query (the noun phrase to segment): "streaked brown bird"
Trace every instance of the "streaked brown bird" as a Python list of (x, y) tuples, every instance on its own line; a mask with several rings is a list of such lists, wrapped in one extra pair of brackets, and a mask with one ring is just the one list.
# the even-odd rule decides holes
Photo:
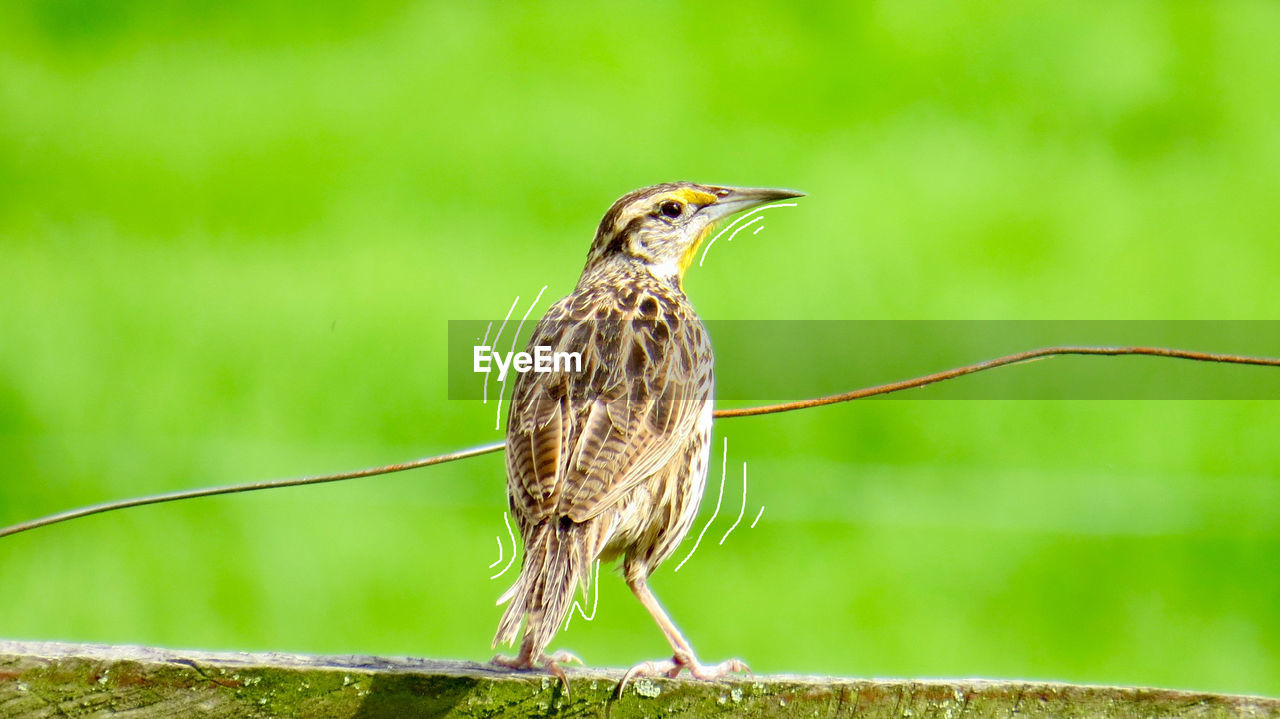
[(713, 393), (713, 352), (706, 330), (682, 289), (682, 279), (697, 250), (718, 220), (771, 201), (802, 195), (794, 191), (711, 186), (680, 182), (643, 188), (619, 198), (600, 223), (576, 289), (550, 308), (533, 331), (529, 346), (582, 354), (581, 371), (525, 372), (516, 381), (508, 417), (506, 451), (509, 503), (523, 539), (524, 557), (520, 576), (498, 602), (508, 602), (493, 643), (513, 643), (527, 617), (519, 653), (515, 658), (496, 656), (494, 662), (514, 668), (544, 667), (564, 680), (559, 664), (576, 658), (564, 652), (548, 655), (546, 649), (569, 612), (575, 589), (588, 590), (595, 561), (621, 558), (626, 583), (656, 621), (674, 651), (672, 660), (639, 663), (626, 676), (689, 673), (704, 680), (747, 668), (739, 659), (704, 666), (647, 585), (648, 576), (680, 545), (695, 519), (705, 486), (711, 440)]

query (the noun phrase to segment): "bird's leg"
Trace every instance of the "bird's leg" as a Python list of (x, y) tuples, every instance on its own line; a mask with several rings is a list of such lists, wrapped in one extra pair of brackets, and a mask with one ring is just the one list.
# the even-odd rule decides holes
[(693, 677), (704, 680), (718, 679), (731, 672), (750, 672), (749, 667), (740, 659), (730, 659), (715, 665), (704, 665), (699, 662), (691, 646), (678, 629), (647, 585), (647, 568), (636, 572), (628, 565), (628, 585), (644, 607), (648, 610), (672, 647), (674, 654), (670, 660), (644, 662), (633, 667), (625, 674), (618, 688), (619, 696), (631, 679), (643, 676), (666, 676), (674, 679), (682, 670), (688, 670)]

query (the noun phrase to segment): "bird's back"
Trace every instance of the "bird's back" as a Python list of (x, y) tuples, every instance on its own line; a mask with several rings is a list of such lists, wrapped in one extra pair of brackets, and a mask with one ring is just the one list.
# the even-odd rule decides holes
[(705, 328), (680, 290), (650, 278), (620, 273), (610, 280), (581, 283), (575, 292), (555, 304), (539, 322), (530, 341), (530, 349), (545, 345), (553, 352), (579, 352), (582, 359), (581, 370), (520, 374), (515, 386), (507, 427), (508, 487), (513, 508), (524, 524), (562, 517), (580, 523), (600, 514), (679, 454), (712, 400), (712, 352)]

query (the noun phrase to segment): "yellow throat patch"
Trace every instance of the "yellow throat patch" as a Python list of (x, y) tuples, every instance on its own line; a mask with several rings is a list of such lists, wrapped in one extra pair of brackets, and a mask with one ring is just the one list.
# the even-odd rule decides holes
[[(715, 203), (718, 199), (715, 195), (690, 188), (683, 188), (672, 194), (687, 204), (704, 206)], [(704, 241), (714, 227), (716, 223), (713, 223), (702, 231), (696, 240), (686, 249), (679, 262), (679, 275), (681, 279), (692, 262), (693, 258)]]

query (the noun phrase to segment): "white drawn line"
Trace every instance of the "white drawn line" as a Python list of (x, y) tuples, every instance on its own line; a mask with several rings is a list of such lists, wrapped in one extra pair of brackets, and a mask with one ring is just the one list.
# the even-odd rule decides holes
[(725, 436), (722, 454), (722, 476), (716, 506), (712, 516), (703, 528), (697, 538), (693, 547), (688, 554), (676, 567), (674, 571), (678, 572), (685, 563), (692, 557), (699, 545), (703, 537), (717, 516), (720, 509), (722, 500), (725, 480), (725, 475), (727, 464), (727, 436)]
[(600, 560), (596, 559), (595, 568), (593, 573), (594, 585), (594, 594), (593, 607), (589, 617), (582, 608), (581, 604), (575, 599), (574, 604), (570, 611), (564, 626), (564, 630), (568, 630), (570, 623), (574, 616), (574, 609), (583, 616), (584, 620), (590, 622), (594, 620), (598, 607), (600, 574), (599, 572)]
[[(497, 333), (494, 338), (494, 346), (500, 338), (510, 317), (510, 316), (519, 300), (518, 294), (513, 301), (513, 302)], [(485, 374), (484, 393), (484, 403), (487, 403), (487, 386), (489, 377), (489, 373), (487, 370)]]
[[(763, 216), (756, 216), (749, 221), (737, 227), (729, 236), (728, 241), (732, 241), (738, 233), (756, 223), (763, 220)], [(704, 250), (703, 258), (705, 258), (706, 254)], [(707, 250), (710, 246), (710, 242), (707, 247)], [(716, 235), (717, 239), (720, 235)]]
[(713, 237), (706, 245), (699, 261), (699, 266), (701, 267), (710, 248), (719, 237), (733, 228), (748, 217), (763, 210), (781, 207), (795, 207), (798, 203), (777, 203), (756, 208), (745, 213), (732, 222)]
[[(482, 388), (482, 404), (487, 403), (487, 381), (490, 370), (490, 368), (486, 368), (485, 375), (485, 381)], [(492, 329), (492, 321), (490, 321), (487, 326), (484, 337), (481, 342), (481, 346), (488, 346), (488, 341), (489, 333)]]
[(502, 544), (499, 536), (495, 536), (495, 541), (496, 539), (498, 545), (499, 551), (498, 559), (494, 562), (487, 566), (491, 569), (503, 561), (504, 557), (503, 545)]
[[(757, 216), (750, 221), (740, 226), (732, 233), (730, 235), (727, 241), (732, 242), (735, 237), (743, 230), (746, 229), (757, 222), (764, 220), (763, 216)], [(764, 227), (761, 224), (757, 229)]]
[(725, 533), (718, 544), (722, 546), (729, 535), (741, 522), (745, 512), (746, 497), (747, 489), (747, 482), (746, 461), (743, 464), (743, 479), (742, 500), (739, 515), (733, 524)]
[[(514, 354), (515, 345), (520, 335), (523, 325), (547, 288), (545, 284), (524, 314), (520, 322), (512, 339), (510, 352)], [(509, 372), (506, 378), (504, 376), (497, 400), (497, 409), (495, 417), (495, 430), (500, 429), (501, 423), (502, 396), (505, 392), (506, 381), (510, 374)]]
[(764, 510), (764, 506), (762, 505), (754, 521), (749, 525), (749, 529), (754, 529), (756, 525), (759, 521), (762, 515)]
[(758, 228), (752, 232), (753, 236), (759, 234), (760, 231), (764, 229), (763, 225), (756, 227)]
[(512, 550), (512, 554), (508, 562), (500, 572), (490, 577), (491, 580), (498, 578), (507, 572), (514, 562), (516, 558), (516, 544), (513, 531), (512, 531), (508, 515), (505, 511), (503, 515), (505, 525), (508, 532), (511, 543)]

